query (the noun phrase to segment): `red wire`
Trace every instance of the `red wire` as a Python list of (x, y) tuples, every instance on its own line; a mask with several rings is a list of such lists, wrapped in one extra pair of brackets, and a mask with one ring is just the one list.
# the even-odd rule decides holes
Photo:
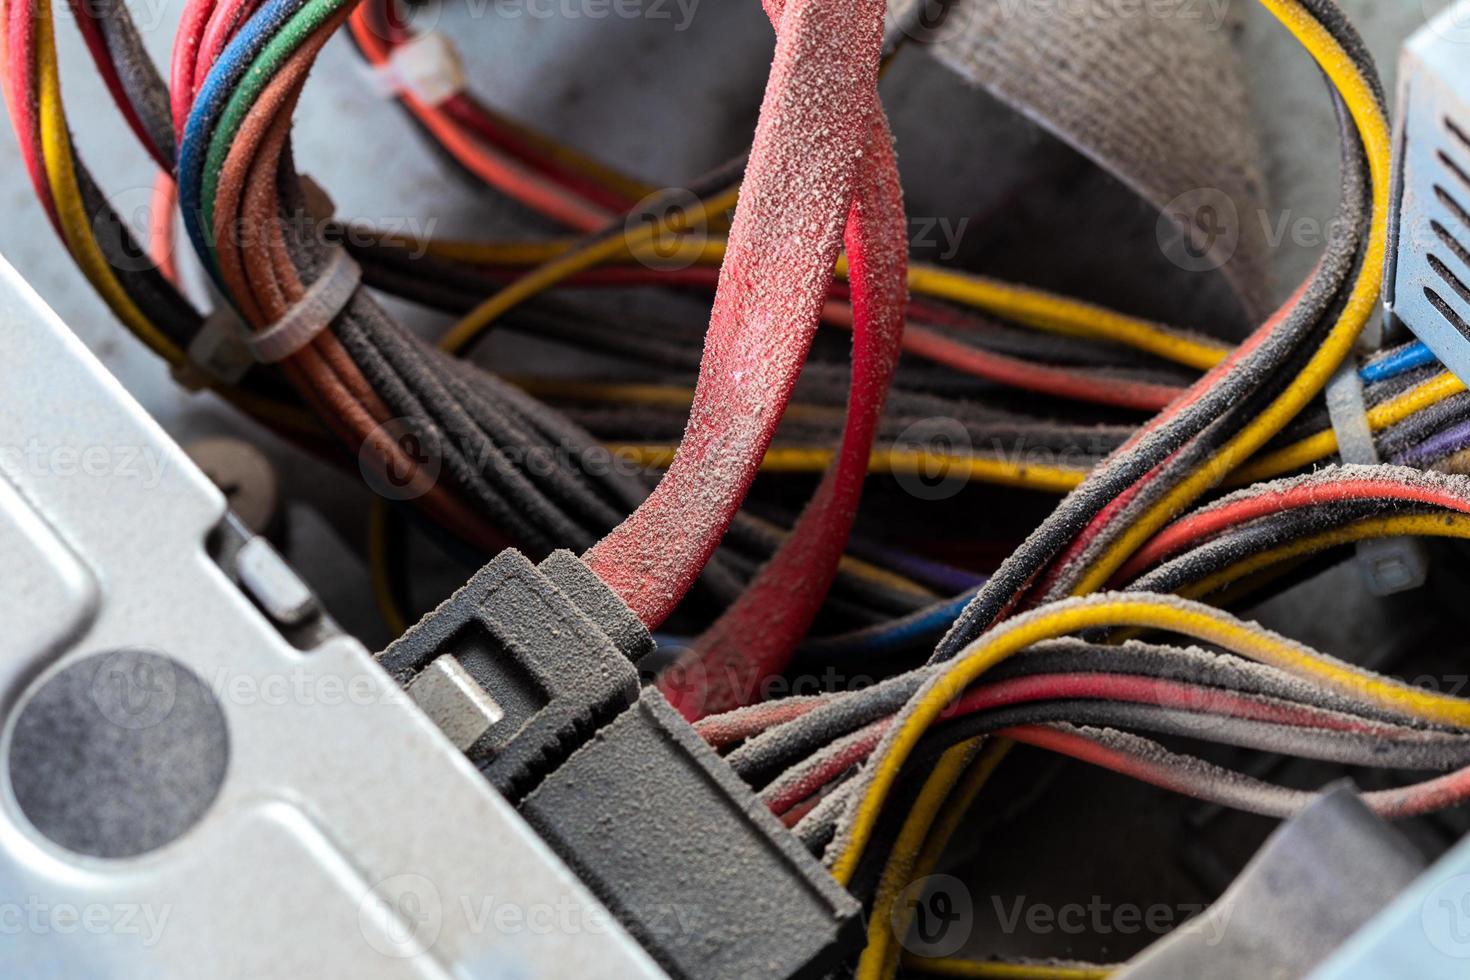
[(227, 0), (227, 2), (216, 5), (207, 21), (198, 44), (193, 74), (196, 79), (205, 78), (240, 26), (244, 24), (259, 6), (260, 0)]
[(1427, 504), (1470, 514), (1470, 501), (1451, 492), (1430, 486), (1387, 477), (1367, 479), (1350, 479), (1331, 482), (1317, 481), (1291, 486), (1282, 490), (1266, 489), (1187, 516), (1163, 529), (1116, 574), (1115, 581), (1127, 582), (1163, 561), (1225, 530), (1251, 520), (1282, 511), (1350, 500), (1382, 499)]
[(97, 19), (88, 9), (86, 0), (69, 0), (74, 17), (95, 65), (117, 107), (141, 144), (162, 170), (172, 172), (173, 162), (164, 155), (163, 148), (156, 146), (145, 124), (133, 105), (123, 84)]
[[(1313, 278), (1309, 276), (1289, 299), (1220, 363), (1204, 374), (1183, 395), (1142, 426), (1115, 452), (1114, 456), (1124, 453), (1135, 445), (1146, 435), (1194, 404), (1237, 364), (1261, 345), (1280, 324), (1284, 322), (1304, 294)], [(1082, 556), (1088, 548), (1124, 510), (1143, 488), (1159, 475), (1177, 455), (1177, 451), (1151, 470), (1131, 487), (1109, 502), (1050, 564), (1046, 573), (1040, 577), (1041, 585), (1034, 589), (1030, 581), (1000, 615), (1002, 619), (1021, 604), (1022, 598), (1028, 594), (1046, 595), (1070, 564)]]
[(1181, 394), (1181, 389), (1172, 386), (1114, 378), (1102, 378), (1067, 369), (1037, 364), (1017, 358), (978, 349), (921, 326), (911, 326), (905, 333), (904, 350), (963, 373), (1013, 387), (1096, 404), (1146, 411), (1156, 411), (1168, 405)]
[[(482, 180), (530, 208), (569, 227), (585, 232), (599, 231), (607, 227), (617, 215), (571, 193), (536, 170), (467, 133), (439, 107), (428, 105), (405, 91), (399, 94), (400, 101), (458, 162)], [(351, 16), (349, 26), (365, 57), (376, 68), (388, 63), (391, 49), (372, 27), (368, 8), (358, 7)]]
[(148, 255), (163, 276), (176, 286), (180, 284), (174, 248), (174, 211), (177, 200), (176, 184), (171, 174), (161, 171), (156, 175), (150, 201), (148, 239)]
[(214, 0), (187, 0), (175, 37), (170, 66), (170, 93), (171, 113), (177, 142), (182, 143), (184, 131), (196, 92), (196, 67), (203, 35), (215, 5)]
[[(1101, 700), (1167, 707), (1202, 716), (1219, 715), (1297, 727), (1387, 736), (1414, 732), (1402, 726), (1369, 722), (1307, 706), (1263, 700), (1208, 686), (1135, 675), (1072, 673), (1021, 677), (973, 688), (944, 713), (943, 719), (950, 720), (983, 711), (1025, 703), (1078, 699)], [(779, 814), (809, 796), (870, 755), (894, 720), (892, 716), (871, 723), (860, 731), (866, 733), (769, 801), (772, 811)], [(1153, 782), (1153, 778), (1138, 774), (1138, 778)]]
[[(845, 233), (852, 287), (854, 344), (848, 414), (838, 456), (787, 540), (730, 607), (697, 639), (686, 661), (660, 679), (659, 688), (686, 717), (693, 719), (762, 699), (762, 682), (783, 670), (820, 609), (839, 565), (856, 516), (879, 419), (898, 362), (904, 329), (907, 247), (902, 196), (889, 127), (874, 94), (868, 107), (870, 132), (860, 164)], [(681, 668), (691, 665), (698, 683), (688, 684)]]
[(35, 0), (10, 0), (7, 6), (6, 43), (7, 103), (26, 167), (36, 193), (57, 233), (61, 232), (56, 206), (45, 170), (38, 115), (36, 65), (38, 42), (35, 26)]
[(613, 212), (629, 211), (637, 202), (564, 164), (553, 156), (541, 151), (512, 129), (505, 126), (482, 106), (469, 96), (462, 93), (447, 98), (439, 107), (448, 117), (480, 138), (536, 169), (585, 200), (599, 205)]
[(882, 3), (864, 2), (857, 13), (813, 0), (793, 0), (782, 14), (775, 55), (721, 274), (688, 426), (673, 462), (655, 490), (632, 515), (584, 556), (587, 563), (649, 627), (661, 623), (688, 590), (727, 528), (757, 472), (810, 347), (828, 291), (852, 195), (856, 163), (867, 139), (881, 36)]
[[(1018, 726), (998, 731), (996, 735), (1078, 759), (1175, 792), (1217, 802), (1206, 783), (1190, 770), (1102, 743), (1084, 733), (1067, 731), (1045, 726)], [(1401, 819), (1430, 812), (1463, 802), (1470, 796), (1470, 766), (1447, 774), (1405, 787), (1362, 793), (1361, 799), (1377, 815), (1386, 819)], [(1305, 801), (1316, 794), (1299, 792)]]

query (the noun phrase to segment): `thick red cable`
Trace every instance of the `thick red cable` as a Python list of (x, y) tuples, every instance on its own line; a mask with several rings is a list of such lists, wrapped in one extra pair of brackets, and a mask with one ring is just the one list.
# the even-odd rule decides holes
[(691, 586), (739, 508), (766, 452), (811, 344), (830, 285), (852, 195), (856, 165), (869, 138), (868, 117), (875, 91), (883, 11), (881, 3), (863, 2), (858, 9), (812, 0), (791, 0), (780, 19), (776, 50), (715, 300), (699, 378), (685, 436), (666, 475), (632, 516), (585, 554), (586, 563), (651, 627), (662, 622)]
[(903, 203), (889, 127), (875, 96), (870, 107), (870, 137), (864, 151), (845, 235), (852, 287), (854, 343), (848, 413), (838, 455), (786, 541), (729, 608), (696, 641), (687, 660), (660, 679), (659, 687), (684, 716), (693, 719), (763, 700), (762, 683), (782, 671), (819, 611), (839, 566), (858, 508), (879, 419), (897, 366), (904, 329), (907, 248)]

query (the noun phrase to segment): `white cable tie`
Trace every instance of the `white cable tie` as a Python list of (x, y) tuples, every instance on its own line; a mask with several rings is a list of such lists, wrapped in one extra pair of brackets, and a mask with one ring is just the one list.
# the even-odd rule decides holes
[(297, 303), (292, 306), (283, 317), (261, 332), (246, 337), (245, 342), (255, 359), (263, 363), (276, 363), (289, 358), (314, 340), (342, 312), (361, 283), (361, 269), (341, 247), (334, 248), (330, 262)]
[(466, 79), (462, 61), (453, 43), (439, 31), (428, 31), (414, 37), (408, 41), (393, 48), (386, 61), (371, 71), (379, 93), (385, 96), (410, 95), (429, 106), (436, 106), (465, 89)]
[[(1348, 357), (1326, 386), (1325, 395), (1331, 425), (1337, 440), (1339, 456), (1344, 464), (1374, 465), (1380, 462), (1373, 434), (1368, 421), (1362, 382), (1356, 358)], [(1387, 596), (1419, 587), (1428, 577), (1428, 555), (1421, 542), (1408, 536), (1359, 541), (1356, 547), (1356, 557), (1370, 592), (1377, 596)]]

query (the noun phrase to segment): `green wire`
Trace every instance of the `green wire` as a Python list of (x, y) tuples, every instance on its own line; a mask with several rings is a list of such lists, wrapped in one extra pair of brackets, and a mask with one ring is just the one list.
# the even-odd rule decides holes
[(213, 221), (215, 199), (224, 162), (244, 119), (270, 81), (278, 74), (284, 64), (306, 40), (332, 16), (355, 0), (313, 0), (283, 26), (254, 60), (231, 97), (212, 136), (205, 163), (201, 198), (206, 241), (213, 260), (217, 261), (216, 237)]

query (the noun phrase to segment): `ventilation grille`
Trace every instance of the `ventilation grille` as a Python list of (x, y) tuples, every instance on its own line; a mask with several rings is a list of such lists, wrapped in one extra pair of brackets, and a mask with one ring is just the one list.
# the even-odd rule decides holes
[(1409, 327), (1460, 378), (1470, 383), (1470, 61), (1454, 42), (1439, 32), (1426, 29), (1409, 42), (1405, 54), (1399, 112), (1402, 127), (1397, 143), (1398, 190), (1393, 218), (1395, 252), (1387, 292), (1389, 309), (1394, 318)]
[(1440, 281), (1423, 286), (1425, 295), (1432, 306), (1466, 339), (1470, 341), (1470, 245), (1460, 239), (1452, 228), (1470, 229), (1470, 134), (1446, 114), (1440, 121), (1447, 136), (1446, 145), (1435, 152), (1440, 179), (1434, 183), (1433, 190), (1436, 205), (1448, 213), (1449, 221), (1431, 215), (1429, 222), (1434, 239), (1426, 256), (1427, 263)]

